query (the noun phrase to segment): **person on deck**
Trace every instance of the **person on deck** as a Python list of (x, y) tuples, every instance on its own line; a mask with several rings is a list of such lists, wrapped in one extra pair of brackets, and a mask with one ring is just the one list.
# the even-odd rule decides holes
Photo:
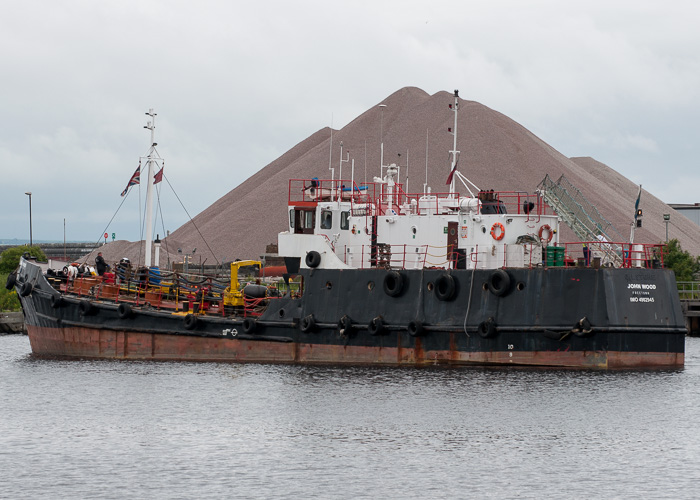
[(107, 265), (103, 257), (101, 252), (99, 252), (95, 260), (95, 265), (97, 272), (99, 276), (103, 276), (107, 267)]

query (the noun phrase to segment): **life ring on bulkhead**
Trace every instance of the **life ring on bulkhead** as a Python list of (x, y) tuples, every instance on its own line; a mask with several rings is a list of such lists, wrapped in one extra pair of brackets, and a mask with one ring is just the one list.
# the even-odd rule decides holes
[(538, 236), (540, 240), (543, 240), (543, 234), (546, 230), (548, 236), (545, 239), (548, 244), (552, 239), (553, 235), (553, 231), (549, 225), (545, 224), (539, 228)]
[[(494, 240), (499, 241), (505, 236), (505, 229), (502, 223), (498, 222), (494, 223), (491, 229), (490, 233)], [(497, 228), (499, 231), (498, 236), (496, 233)]]

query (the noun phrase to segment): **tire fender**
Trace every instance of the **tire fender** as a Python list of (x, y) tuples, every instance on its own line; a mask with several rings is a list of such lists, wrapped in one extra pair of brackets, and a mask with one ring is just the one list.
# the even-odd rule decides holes
[(456, 284), (452, 274), (444, 273), (438, 277), (438, 278), (435, 282), (435, 294), (438, 299), (442, 301), (449, 301), (453, 299), (455, 295), (456, 288)]
[(382, 317), (381, 316), (377, 316), (370, 321), (368, 325), (368, 332), (374, 336), (381, 335), (385, 330)]
[(30, 295), (33, 289), (33, 285), (28, 282), (24, 282), (26, 283), (23, 283), (20, 289), (19, 295), (23, 297)]
[(127, 319), (133, 317), (133, 311), (130, 305), (125, 303), (120, 303), (117, 309), (118, 314), (121, 319)]
[(243, 321), (242, 325), (242, 329), (243, 333), (247, 334), (251, 334), (254, 333), (257, 328), (257, 323), (254, 319), (250, 318), (245, 318)]
[(398, 297), (402, 293), (404, 286), (404, 282), (403, 275), (397, 271), (389, 271), (384, 277), (383, 283), (383, 287), (386, 294), (392, 297)]
[(315, 328), (316, 324), (315, 319), (313, 314), (309, 314), (303, 318), (300, 323), (300, 330), (304, 333), (308, 333), (312, 332)]
[(478, 327), (478, 331), (479, 335), (483, 338), (490, 338), (494, 337), (497, 333), (496, 325), (494, 320), (491, 316), (486, 320), (481, 322)]
[(314, 268), (318, 267), (321, 263), (321, 256), (319, 252), (312, 250), (306, 254), (305, 261), (306, 265), (310, 268)]
[(501, 269), (497, 269), (489, 276), (487, 285), (490, 291), (495, 295), (499, 297), (506, 295), (510, 289), (511, 283), (511, 279), (509, 274), (505, 270)]
[(415, 337), (422, 337), (425, 333), (425, 329), (421, 321), (416, 320), (411, 322), (407, 325), (407, 329), (410, 336)]

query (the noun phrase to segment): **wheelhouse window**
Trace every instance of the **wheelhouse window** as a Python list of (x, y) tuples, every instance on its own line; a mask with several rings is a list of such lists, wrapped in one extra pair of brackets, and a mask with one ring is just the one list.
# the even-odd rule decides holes
[(295, 226), (294, 221), (294, 213), (295, 211), (293, 209), (289, 211), (289, 216), (290, 222), (289, 220), (290, 228), (293, 230)]
[(315, 225), (315, 209), (294, 208), (294, 219), (293, 223), (294, 233), (313, 234)]
[(344, 212), (341, 212), (340, 225), (341, 230), (345, 230), (349, 229), (349, 221), (350, 213), (346, 211), (342, 211)]
[(332, 211), (328, 210), (321, 210), (321, 217), (320, 228), (323, 229), (332, 229)]

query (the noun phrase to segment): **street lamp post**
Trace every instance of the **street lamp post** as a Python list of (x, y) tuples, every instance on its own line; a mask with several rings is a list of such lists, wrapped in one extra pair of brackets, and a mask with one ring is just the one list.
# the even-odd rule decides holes
[(31, 199), (32, 193), (30, 192), (25, 192), (26, 196), (27, 194), (29, 198), (29, 212), (30, 232), (30, 247), (34, 246), (33, 245), (32, 232), (32, 204)]
[(667, 244), (669, 240), (668, 231), (668, 226), (670, 219), (670, 214), (663, 214), (663, 218), (666, 225), (666, 242)]

